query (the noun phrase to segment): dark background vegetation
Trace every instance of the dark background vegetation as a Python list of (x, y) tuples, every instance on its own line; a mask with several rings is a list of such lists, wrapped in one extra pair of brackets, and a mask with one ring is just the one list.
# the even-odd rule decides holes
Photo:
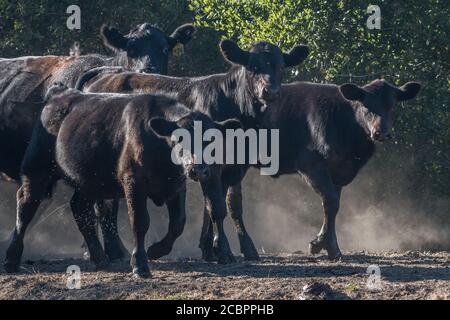
[[(354, 1), (320, 0), (316, 1), (284, 0), (235, 1), (225, 0), (141, 0), (129, 1), (117, 0), (83, 1), (67, 0), (59, 1), (47, 0), (20, 1), (0, 0), (0, 57), (14, 57), (28, 55), (69, 54), (69, 49), (75, 41), (80, 42), (82, 53), (107, 53), (98, 36), (98, 30), (103, 23), (110, 24), (125, 32), (144, 21), (154, 23), (169, 34), (181, 23), (194, 22), (199, 28), (192, 42), (186, 46), (183, 55), (171, 57), (170, 75), (203, 75), (227, 70), (227, 66), (219, 54), (218, 43), (222, 38), (233, 38), (244, 47), (255, 41), (267, 40), (287, 50), (299, 42), (310, 45), (311, 54), (305, 63), (286, 74), (286, 81), (303, 80), (336, 83), (354, 82), (360, 84), (382, 77), (397, 85), (413, 80), (420, 81), (424, 87), (419, 97), (413, 101), (398, 105), (394, 142), (379, 146), (379, 151), (344, 197), (353, 201), (342, 204), (347, 210), (362, 211), (370, 205), (378, 206), (383, 214), (403, 216), (397, 223), (410, 226), (411, 230), (427, 223), (444, 229), (444, 235), (428, 240), (441, 246), (449, 246), (450, 152), (450, 57), (449, 50), (450, 28), (450, 5), (448, 0), (374, 1)], [(282, 193), (271, 192), (269, 204), (262, 195), (267, 191), (260, 177), (251, 174), (246, 184), (254, 193), (246, 193), (246, 211), (256, 214), (272, 203), (274, 210), (290, 212), (299, 209), (299, 193), (308, 194), (306, 189), (287, 179), (277, 185), (287, 190)], [(66, 26), (66, 7), (77, 3), (82, 9), (81, 31), (69, 31)], [(381, 7), (382, 30), (368, 30), (365, 23), (369, 15), (366, 10), (370, 3)], [(321, 211), (317, 203), (308, 209), (308, 196), (302, 210)], [(431, 227), (424, 233), (432, 233), (438, 230)], [(388, 230), (389, 226), (380, 225), (380, 229)], [(320, 222), (320, 213), (314, 215)], [(287, 226), (293, 222), (286, 220)]]

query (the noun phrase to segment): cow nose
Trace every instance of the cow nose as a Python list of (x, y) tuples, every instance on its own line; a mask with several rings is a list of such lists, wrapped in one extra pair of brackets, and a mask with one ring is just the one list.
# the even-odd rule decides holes
[(207, 180), (210, 176), (210, 170), (208, 166), (193, 166), (190, 171), (190, 178), (196, 181), (202, 181)]
[(271, 87), (267, 87), (263, 89), (263, 98), (267, 100), (271, 100), (275, 99), (279, 97), (279, 90), (280, 89)]

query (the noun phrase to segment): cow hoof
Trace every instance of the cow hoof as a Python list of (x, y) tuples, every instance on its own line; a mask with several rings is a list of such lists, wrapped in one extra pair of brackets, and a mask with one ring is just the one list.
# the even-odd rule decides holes
[(163, 245), (159, 243), (156, 243), (149, 247), (147, 251), (147, 256), (149, 260), (156, 260), (162, 257), (167, 255), (171, 252), (172, 248), (168, 248), (168, 247)]
[(207, 262), (217, 262), (218, 260), (218, 258), (216, 254), (211, 250), (202, 250), (202, 259)]
[(248, 247), (242, 250), (242, 253), (246, 261), (258, 261), (260, 258), (259, 254), (256, 249), (253, 245), (250, 247)]
[(248, 237), (246, 241), (241, 242), (241, 252), (243, 255), (245, 260), (248, 261), (258, 261), (260, 257), (259, 258), (259, 254), (254, 245), (251, 239)]
[(236, 261), (235, 257), (231, 254), (227, 254), (229, 255), (224, 255), (219, 257), (217, 261), (218, 264), (222, 264), (223, 265), (232, 263), (236, 262)]
[(334, 261), (336, 262), (341, 261), (342, 257), (342, 253), (338, 250), (337, 252), (332, 253), (328, 252), (328, 258), (330, 261)]
[(257, 253), (253, 255), (245, 254), (244, 255), (244, 260), (247, 261), (259, 261), (260, 259), (260, 257), (258, 253)]
[(117, 244), (112, 245), (112, 244), (105, 245), (105, 251), (106, 255), (110, 261), (115, 261), (126, 260), (130, 258), (131, 257), (128, 251), (117, 243)]
[(314, 239), (316, 240), (312, 240), (309, 245), (310, 253), (311, 254), (313, 255), (318, 254), (324, 249), (324, 241), (322, 240)]
[(133, 277), (137, 279), (147, 279), (151, 277), (151, 274), (149, 269), (145, 269), (133, 268)]
[(11, 274), (14, 273), (18, 273), (20, 269), (20, 264), (18, 263), (9, 262), (5, 262), (4, 265), (5, 270), (6, 272)]
[(102, 262), (96, 263), (95, 266), (95, 271), (105, 271), (109, 270), (110, 266), (110, 265), (109, 261), (104, 261)]

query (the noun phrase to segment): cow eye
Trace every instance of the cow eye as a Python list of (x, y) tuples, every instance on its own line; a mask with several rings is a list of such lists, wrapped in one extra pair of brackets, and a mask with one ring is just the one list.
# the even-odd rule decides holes
[(168, 54), (169, 50), (166, 46), (163, 50), (163, 54), (166, 54), (164, 55)]

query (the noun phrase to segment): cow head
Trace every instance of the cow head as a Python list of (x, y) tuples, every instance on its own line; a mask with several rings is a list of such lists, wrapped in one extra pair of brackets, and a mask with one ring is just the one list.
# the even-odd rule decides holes
[(383, 79), (377, 79), (362, 87), (352, 84), (345, 84), (340, 87), (340, 91), (345, 98), (352, 101), (358, 101), (365, 107), (363, 111), (365, 113), (364, 117), (365, 125), (370, 136), (373, 141), (384, 141), (391, 138), (391, 131), (393, 123), (394, 107), (397, 102), (413, 99), (420, 91), (421, 85), (416, 82), (409, 82), (400, 87), (394, 86), (388, 83)]
[(248, 85), (254, 95), (261, 103), (265, 104), (278, 98), (281, 86), (283, 72), (286, 67), (292, 67), (298, 65), (308, 56), (309, 50), (307, 46), (301, 45), (295, 47), (288, 53), (283, 53), (278, 46), (265, 42), (259, 42), (255, 44), (247, 51), (242, 49), (234, 42), (230, 40), (223, 40), (220, 45), (223, 56), (232, 63), (245, 67), (245, 72)]
[[(214, 122), (206, 115), (198, 112), (194, 112), (176, 121), (172, 121), (161, 118), (154, 118), (150, 120), (149, 126), (158, 136), (166, 138), (171, 147), (174, 147), (174, 141), (170, 138), (174, 135), (177, 136), (175, 130), (182, 129), (186, 135), (180, 134), (183, 139), (189, 139), (190, 150), (182, 149), (172, 150), (176, 152), (177, 162), (183, 166), (185, 174), (193, 180), (203, 182), (209, 179), (211, 176), (220, 174), (220, 165), (212, 164), (208, 165), (203, 161), (196, 163), (196, 159), (203, 159), (203, 150), (211, 143), (203, 139), (201, 149), (197, 150), (195, 147), (196, 139), (200, 135), (202, 138), (204, 133), (210, 129), (217, 129), (224, 137), (227, 129), (231, 129), (235, 130), (243, 127), (239, 120), (232, 119), (221, 122)], [(199, 129), (199, 123), (201, 123), (201, 132), (195, 132), (196, 129)]]
[(186, 24), (179, 27), (174, 31), (172, 35), (168, 36), (158, 28), (148, 23), (144, 23), (133, 30), (127, 35), (122, 35), (117, 29), (109, 27), (105, 25), (101, 27), (101, 35), (106, 46), (122, 55), (126, 56), (127, 65), (126, 66), (135, 71), (164, 74), (167, 73), (169, 55), (177, 44), (185, 44), (190, 41), (195, 30), (194, 26), (190, 24)]

